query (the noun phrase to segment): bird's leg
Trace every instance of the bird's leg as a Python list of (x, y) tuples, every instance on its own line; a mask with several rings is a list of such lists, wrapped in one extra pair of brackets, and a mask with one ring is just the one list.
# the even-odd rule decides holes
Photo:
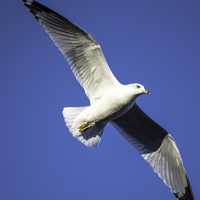
[(79, 131), (82, 133), (89, 129), (91, 127), (95, 125), (95, 123), (93, 122), (83, 122), (79, 127)]

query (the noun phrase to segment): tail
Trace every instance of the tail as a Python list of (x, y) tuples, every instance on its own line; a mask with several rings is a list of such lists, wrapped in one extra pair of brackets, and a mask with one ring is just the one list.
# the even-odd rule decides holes
[(67, 107), (65, 108), (64, 108), (62, 113), (63, 113), (64, 120), (67, 126), (73, 137), (77, 138), (78, 140), (86, 146), (89, 147), (95, 147), (100, 143), (102, 134), (103, 132), (104, 125), (102, 124), (96, 124), (87, 130), (83, 133), (80, 134), (79, 130), (76, 128), (74, 128), (80, 126), (74, 126), (75, 121), (78, 116), (83, 110), (87, 108), (88, 107)]

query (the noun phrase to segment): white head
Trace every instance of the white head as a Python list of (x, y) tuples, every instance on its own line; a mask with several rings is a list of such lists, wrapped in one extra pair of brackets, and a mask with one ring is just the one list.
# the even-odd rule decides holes
[(144, 94), (150, 94), (150, 90), (145, 88), (143, 85), (136, 83), (132, 83), (134, 84), (129, 84), (128, 87), (130, 87), (132, 91), (133, 94), (134, 92), (134, 95), (138, 96)]

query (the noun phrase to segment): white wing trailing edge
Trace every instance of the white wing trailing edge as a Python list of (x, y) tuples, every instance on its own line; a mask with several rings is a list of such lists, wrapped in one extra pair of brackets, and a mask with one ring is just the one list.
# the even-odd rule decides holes
[(119, 84), (119, 83), (111, 71), (107, 63), (100, 46), (92, 37), (92, 36), (83, 30), (82, 29), (54, 11), (39, 3), (34, 1), (23, 0), (25, 5), (35, 17), (39, 22), (62, 53), (66, 59), (69, 63), (74, 74), (76, 78), (84, 89), (86, 94), (92, 102), (101, 97), (105, 91)]

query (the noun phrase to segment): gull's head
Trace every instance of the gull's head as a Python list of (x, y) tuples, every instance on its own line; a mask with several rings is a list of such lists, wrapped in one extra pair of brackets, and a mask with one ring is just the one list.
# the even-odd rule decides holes
[(129, 87), (131, 87), (132, 91), (133, 93), (134, 91), (134, 94), (138, 96), (144, 94), (150, 94), (150, 90), (145, 88), (143, 85), (136, 83), (132, 83), (134, 84), (130, 84)]

